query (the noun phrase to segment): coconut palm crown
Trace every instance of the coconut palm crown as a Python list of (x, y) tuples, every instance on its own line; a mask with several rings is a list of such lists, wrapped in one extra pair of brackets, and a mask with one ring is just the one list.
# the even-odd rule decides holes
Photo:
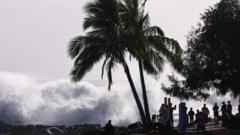
[(102, 67), (102, 76), (105, 68), (106, 70), (109, 83), (109, 90), (112, 83), (112, 71), (115, 66), (118, 63), (122, 65), (127, 76), (130, 85), (132, 90), (133, 95), (138, 107), (142, 122), (146, 124), (146, 120), (143, 108), (142, 106), (132, 79), (128, 66), (125, 60), (125, 55), (127, 51), (125, 45), (125, 37), (122, 30), (120, 18), (119, 13), (119, 0), (96, 0), (92, 2), (89, 2), (85, 8), (88, 17), (85, 18), (83, 26), (84, 30), (88, 30), (85, 36), (79, 36), (75, 38), (70, 42), (68, 50), (69, 55), (74, 61), (74, 65), (70, 75), (73, 81), (80, 81), (87, 72), (91, 70), (94, 65), (102, 59), (104, 60)]

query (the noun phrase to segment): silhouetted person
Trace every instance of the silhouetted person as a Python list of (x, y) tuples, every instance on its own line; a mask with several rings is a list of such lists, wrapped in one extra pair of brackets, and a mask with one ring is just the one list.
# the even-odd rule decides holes
[(229, 116), (232, 116), (232, 106), (230, 101), (228, 101), (227, 108), (227, 112)]
[(218, 127), (218, 122), (219, 124), (218, 120), (219, 122), (219, 107), (216, 102), (215, 105), (213, 107), (213, 111), (214, 117), (215, 127)]
[(188, 124), (193, 125), (194, 121), (194, 116), (195, 114), (192, 108), (190, 108), (190, 112), (189, 110), (188, 114), (190, 122), (190, 123)]
[(172, 107), (172, 103), (169, 103), (169, 108), (168, 106), (169, 112), (169, 119), (171, 127), (173, 127), (173, 112), (176, 108), (176, 104), (174, 107)]
[(197, 109), (196, 117), (197, 129), (197, 133), (200, 129), (201, 130), (205, 131), (205, 118), (203, 117), (205, 117), (203, 113), (204, 112), (202, 112)]
[(163, 116), (163, 118), (164, 116), (167, 122), (169, 119), (169, 111), (166, 105), (164, 104), (163, 103), (159, 111), (159, 114)]
[(218, 118), (219, 116), (219, 107), (216, 102), (214, 106), (213, 105), (213, 110), (214, 118)]
[(221, 110), (222, 114), (222, 115), (226, 114), (227, 111), (225, 102), (222, 102)]
[(105, 126), (105, 135), (114, 135), (114, 128), (112, 124), (111, 125), (111, 120), (109, 120), (107, 124)]
[(222, 126), (225, 126), (226, 125), (227, 113), (227, 107), (225, 103), (226, 102), (222, 102), (221, 110), (222, 114)]
[(202, 112), (204, 116), (204, 122), (207, 123), (208, 121), (209, 110), (206, 106), (206, 104), (204, 104), (204, 106), (202, 108)]

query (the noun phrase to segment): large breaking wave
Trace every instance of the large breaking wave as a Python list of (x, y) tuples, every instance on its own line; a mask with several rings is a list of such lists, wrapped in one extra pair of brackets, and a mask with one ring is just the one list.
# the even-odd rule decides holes
[(121, 93), (118, 86), (114, 86), (110, 92), (104, 87), (98, 86), (88, 82), (72, 83), (68, 80), (60, 80), (49, 82), (41, 82), (37, 81), (32, 78), (25, 75), (16, 73), (0, 72), (0, 120), (13, 124), (48, 124), (69, 125), (85, 123), (105, 123), (108, 119), (112, 119), (113, 122), (120, 125), (137, 120), (138, 115), (136, 111), (135, 104), (131, 101), (132, 96), (128, 92), (128, 88), (121, 87)]
[[(97, 85), (92, 82), (83, 81), (79, 83), (73, 83), (66, 79), (44, 82), (39, 81), (33, 78), (23, 74), (6, 72), (0, 72), (0, 121), (12, 124), (37, 124), (60, 125), (70, 125), (88, 123), (104, 124), (110, 119), (117, 125), (125, 125), (137, 121), (139, 117), (137, 108), (131, 92), (127, 82), (114, 84), (111, 91), (107, 90), (106, 86)], [(163, 101), (165, 94), (161, 91), (159, 82), (152, 80), (148, 78), (146, 83), (148, 88), (152, 88), (148, 92), (150, 107), (151, 112), (156, 113)], [(229, 95), (224, 97), (220, 97), (213, 94), (210, 99), (207, 100), (207, 105), (211, 110), (212, 105), (216, 102), (220, 103), (225, 100), (231, 99)], [(195, 109), (200, 109), (202, 102), (189, 101), (191, 102), (187, 102), (188, 107), (192, 107)], [(172, 99), (174, 104), (178, 104), (180, 101), (176, 99)], [(236, 111), (237, 100), (234, 100), (233, 105), (235, 105), (234, 110)], [(178, 114), (178, 111), (174, 112)], [(135, 85), (140, 86), (140, 84)], [(141, 92), (139, 96), (141, 97)]]

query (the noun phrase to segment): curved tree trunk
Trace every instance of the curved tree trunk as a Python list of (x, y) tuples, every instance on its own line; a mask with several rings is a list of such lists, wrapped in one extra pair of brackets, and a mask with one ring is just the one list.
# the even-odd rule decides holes
[(150, 125), (152, 123), (151, 120), (150, 114), (148, 101), (146, 89), (145, 82), (144, 78), (143, 69), (142, 61), (140, 60), (138, 61), (139, 67), (140, 77), (141, 81), (142, 91), (143, 98), (145, 111), (146, 117)]
[(128, 81), (131, 87), (133, 95), (137, 105), (140, 115), (144, 128), (145, 128), (149, 125), (148, 124), (144, 111), (144, 110), (141, 103), (135, 87), (130, 73), (129, 68), (126, 62), (123, 62), (123, 66), (128, 79)]

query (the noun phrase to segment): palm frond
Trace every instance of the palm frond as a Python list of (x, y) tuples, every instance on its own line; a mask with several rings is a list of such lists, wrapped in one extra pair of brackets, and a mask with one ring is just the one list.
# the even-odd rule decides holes
[(162, 72), (165, 60), (164, 59), (158, 52), (154, 50), (150, 50), (149, 52), (149, 56), (148, 59), (152, 64), (153, 65), (155, 66), (158, 71), (158, 72)]
[(96, 45), (103, 44), (103, 40), (99, 38), (91, 36), (92, 37), (88, 36), (79, 36), (75, 38), (70, 41), (68, 48), (68, 55), (73, 59), (80, 54), (82, 50), (83, 50), (87, 47)]
[(154, 65), (147, 60), (143, 60), (143, 69), (149, 74), (156, 76), (159, 72), (158, 71), (154, 66)]
[(74, 62), (74, 67), (71, 72), (70, 75), (72, 80), (75, 81), (80, 81), (85, 74), (89, 71), (91, 70), (95, 63), (99, 62), (104, 55), (105, 53), (104, 47), (103, 49), (102, 46), (98, 45), (99, 46), (89, 46), (84, 48), (81, 52), (76, 58)]
[(109, 58), (107, 57), (106, 57), (103, 62), (102, 69), (101, 78), (103, 78), (104, 74), (104, 69), (107, 62)]
[[(149, 23), (150, 18), (149, 15), (144, 13), (144, 11), (141, 11), (140, 15), (141, 14), (139, 17), (139, 21), (138, 22), (141, 27), (142, 30), (148, 29), (150, 25), (150, 21)], [(144, 35), (144, 32), (143, 33)]]
[(83, 28), (85, 30), (93, 26), (95, 26), (95, 25), (97, 21), (96, 19), (99, 19), (95, 16), (98, 16), (103, 12), (100, 6), (100, 2), (98, 1), (94, 1), (87, 3), (84, 9), (85, 9), (85, 12), (88, 13), (86, 18), (84, 19)]
[(111, 58), (107, 64), (106, 71), (107, 69), (108, 83), (108, 89), (109, 91), (111, 89), (112, 81), (113, 83), (112, 78), (112, 71), (114, 67), (115, 61), (114, 63), (114, 58)]
[(68, 46), (68, 51), (67, 51), (70, 58), (71, 56), (71, 59), (74, 59), (79, 53), (82, 49), (84, 45), (84, 41), (85, 37), (81, 36), (77, 37), (71, 40)]
[(164, 38), (162, 37), (165, 41), (165, 43), (168, 49), (174, 53), (179, 55), (182, 54), (182, 49), (177, 41), (171, 38), (165, 37)]
[(144, 30), (144, 34), (147, 36), (163, 36), (164, 38), (165, 35), (163, 31), (160, 27), (156, 26), (151, 26), (153, 27), (150, 27)]
[(153, 49), (157, 51), (160, 55), (161, 56), (165, 58), (172, 66), (176, 71), (181, 72), (181, 71), (183, 67), (182, 59), (181, 54), (182, 56), (182, 50), (180, 46), (177, 41), (163, 36), (149, 36), (148, 35), (147, 40)]
[(114, 28), (116, 24), (119, 24), (118, 9), (118, 0), (95, 0), (94, 2), (90, 2), (85, 6), (85, 10), (87, 14), (87, 17), (84, 19), (83, 28), (85, 30), (89, 28), (95, 29), (99, 29), (105, 30), (109, 29), (113, 30), (113, 26)]

